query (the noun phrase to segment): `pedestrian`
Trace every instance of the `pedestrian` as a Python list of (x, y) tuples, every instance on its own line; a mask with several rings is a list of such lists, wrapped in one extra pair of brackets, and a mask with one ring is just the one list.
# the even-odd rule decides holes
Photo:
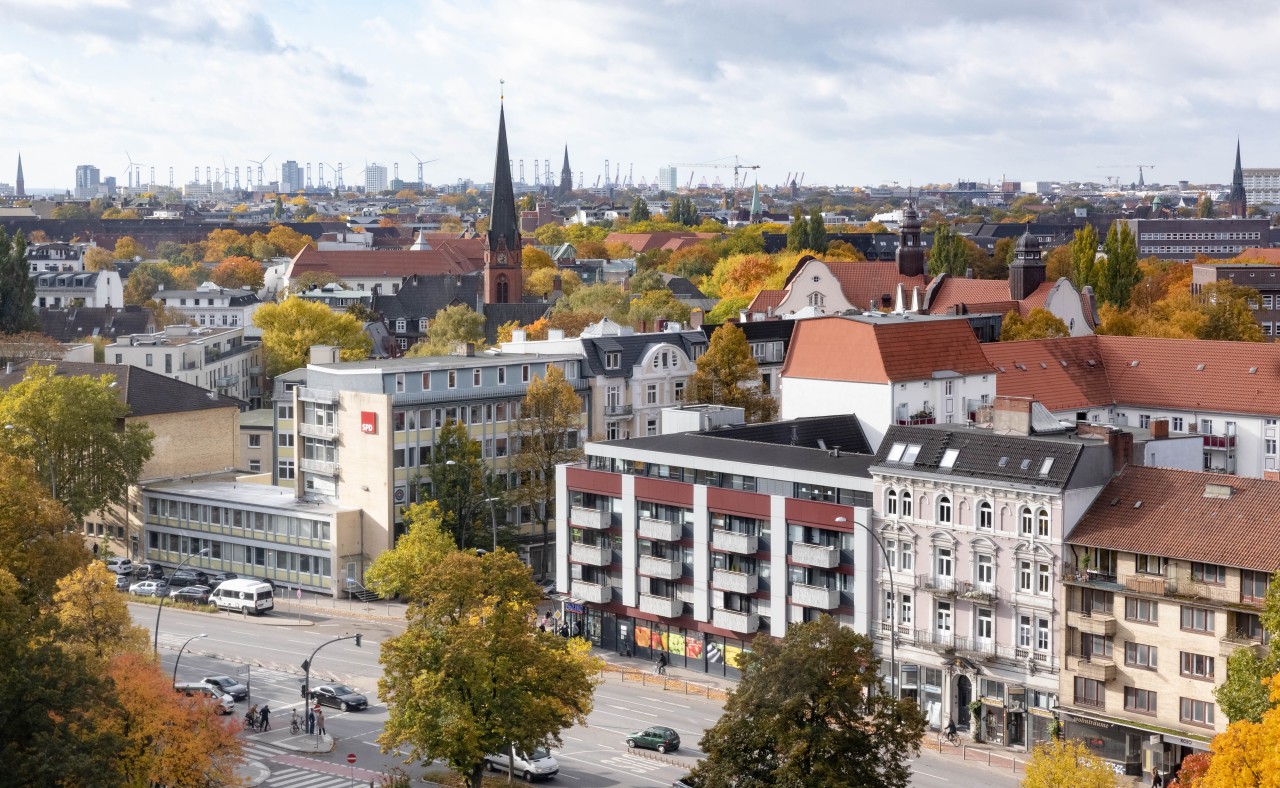
[(262, 727), (262, 731), (270, 731), (270, 710), (268, 705), (264, 704), (260, 712)]
[(324, 716), (320, 706), (316, 705), (314, 708), (314, 715), (316, 732), (320, 735), (326, 735)]
[(574, 624), (573, 633), (574, 637), (581, 637), (582, 635), (583, 629), (581, 620), (577, 620)]
[(668, 662), (667, 656), (665, 652), (659, 654), (656, 671), (658, 675), (666, 675), (666, 669)]
[(307, 714), (307, 734), (312, 736), (315, 732), (315, 725), (316, 721), (314, 712), (312, 709), (308, 709)]
[(565, 638), (569, 638), (570, 632), (567, 622), (566, 624), (562, 624), (559, 630), (559, 634)]
[(1157, 767), (1153, 767), (1151, 774), (1151, 784), (1152, 788), (1163, 788), (1163, 780)]

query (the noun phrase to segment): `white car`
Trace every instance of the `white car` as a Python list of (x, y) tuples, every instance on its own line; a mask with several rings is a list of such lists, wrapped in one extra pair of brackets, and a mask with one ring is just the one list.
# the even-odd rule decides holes
[(511, 766), (513, 775), (521, 776), (525, 781), (530, 782), (540, 779), (549, 779), (555, 776), (559, 770), (558, 763), (547, 749), (539, 747), (527, 755), (516, 749), (510, 759), (507, 754), (494, 754), (485, 756), (486, 767), (491, 771), (506, 770)]
[(119, 575), (130, 574), (133, 570), (133, 563), (129, 558), (112, 557), (105, 560), (106, 567), (113, 572)]

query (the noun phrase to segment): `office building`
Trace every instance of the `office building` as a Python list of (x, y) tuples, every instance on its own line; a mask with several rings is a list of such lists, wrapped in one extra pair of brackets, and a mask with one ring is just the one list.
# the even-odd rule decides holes
[(98, 196), (102, 187), (99, 168), (92, 165), (80, 165), (76, 167), (74, 196), (79, 199), (88, 199)]
[(284, 194), (292, 194), (305, 188), (304, 173), (303, 169), (293, 160), (287, 160), (281, 166), (281, 180), (279, 186), (279, 191)]
[(243, 327), (231, 328), (194, 327), (187, 325), (171, 325), (156, 333), (123, 335), (104, 349), (107, 362), (139, 367), (230, 397), (261, 407), (263, 360), (261, 342), (246, 340)]
[(388, 177), (388, 171), (386, 166), (374, 163), (367, 166), (365, 172), (365, 190), (366, 194), (376, 194), (385, 191), (389, 188)]
[(658, 179), (659, 190), (674, 193), (679, 189), (677, 169), (675, 166), (668, 166), (659, 168)]

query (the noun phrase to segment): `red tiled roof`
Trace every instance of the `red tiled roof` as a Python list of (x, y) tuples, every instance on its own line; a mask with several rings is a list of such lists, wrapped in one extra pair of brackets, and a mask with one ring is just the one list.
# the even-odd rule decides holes
[(856, 310), (868, 309), (873, 302), (879, 307), (883, 302), (883, 296), (888, 295), (892, 305), (899, 282), (903, 285), (908, 308), (913, 288), (919, 286), (922, 300), (929, 280), (926, 276), (903, 276), (898, 272), (897, 263), (892, 261), (833, 261), (824, 263), (836, 278), (845, 297)]
[[(1275, 515), (1276, 503), (1280, 498), (1280, 482), (1207, 473), (1136, 466), (1129, 466), (1109, 482), (1067, 539), (1068, 543), (1269, 572), (1280, 570), (1280, 520)], [(1230, 489), (1229, 497), (1206, 497), (1206, 485), (1217, 485), (1218, 496)]]
[(718, 233), (697, 233), (690, 232), (670, 232), (636, 233), (614, 232), (608, 234), (604, 243), (625, 243), (638, 254), (662, 247), (674, 239), (695, 239), (699, 242), (719, 237)]
[(747, 308), (747, 311), (751, 313), (765, 313), (770, 309), (775, 309), (785, 298), (788, 292), (785, 290), (760, 290)]
[(434, 244), (432, 250), (416, 251), (320, 251), (306, 247), (295, 257), (290, 276), (295, 277), (306, 272), (328, 272), (340, 277), (403, 276), (415, 274), (469, 274), (483, 268), (483, 252), (478, 262), (470, 257), (465, 244), (475, 245), (475, 241), (462, 241), (455, 239)]
[(930, 314), (948, 314), (956, 304), (968, 304), (970, 312), (981, 311), (973, 308), (976, 304), (989, 304), (1011, 302), (1009, 283), (1003, 280), (987, 280), (948, 276), (940, 284), (932, 296), (929, 307)]
[(877, 383), (929, 380), (934, 372), (948, 370), (963, 374), (979, 374), (993, 371), (966, 319), (906, 322), (890, 318), (878, 323), (833, 316), (796, 321), (782, 375), (795, 378)]
[(1280, 263), (1280, 249), (1266, 248), (1249, 248), (1242, 251), (1234, 261), (1249, 260), (1260, 260), (1269, 263)]
[(996, 369), (996, 394), (1035, 398), (1052, 412), (1113, 404), (1115, 400), (1097, 346), (1095, 335), (1044, 340), (986, 343), (981, 348), (986, 358)]

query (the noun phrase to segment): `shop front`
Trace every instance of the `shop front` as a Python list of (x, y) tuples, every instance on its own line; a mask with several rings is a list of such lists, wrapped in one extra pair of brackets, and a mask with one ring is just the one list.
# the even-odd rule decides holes
[(1063, 724), (1064, 738), (1081, 740), (1090, 752), (1111, 763), (1119, 774), (1137, 777), (1143, 776), (1143, 746), (1146, 735), (1143, 731), (1112, 721), (1062, 710), (1059, 714)]
[[(744, 652), (749, 650), (749, 644), (743, 641), (659, 622), (649, 621), (580, 606), (575, 603), (565, 603), (565, 616), (582, 616), (584, 636), (596, 646), (623, 655), (654, 661), (662, 654), (666, 654), (669, 666), (735, 679), (740, 678), (739, 659)], [(577, 608), (576, 613), (569, 610), (571, 605)]]

